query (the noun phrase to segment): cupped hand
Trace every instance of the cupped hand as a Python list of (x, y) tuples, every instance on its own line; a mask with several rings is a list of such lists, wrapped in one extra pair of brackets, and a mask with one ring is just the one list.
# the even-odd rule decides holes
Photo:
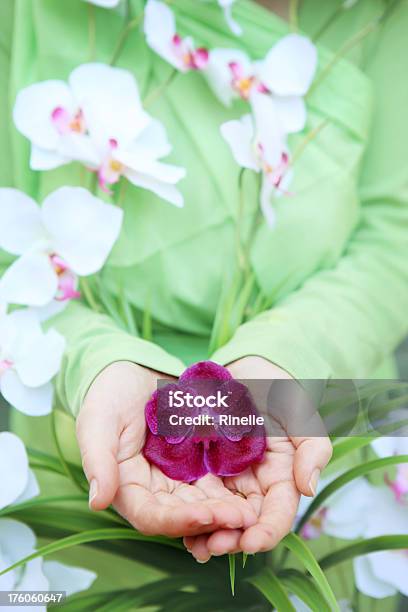
[[(262, 463), (253, 465), (240, 475), (223, 479), (224, 486), (231, 491), (244, 497), (258, 516), (256, 524), (243, 529), (219, 529), (210, 534), (204, 534), (197, 537), (186, 536), (183, 541), (186, 547), (199, 562), (206, 562), (212, 556), (243, 551), (249, 553), (266, 551), (275, 547), (290, 530), (295, 519), (301, 493), (307, 496), (315, 495), (319, 475), (330, 459), (332, 452), (331, 443), (327, 437), (295, 436), (288, 436), (283, 427), (278, 436), (267, 438), (267, 450)], [(290, 379), (289, 374), (266, 360), (258, 357), (247, 357), (232, 364), (229, 368), (235, 379), (261, 379), (265, 380)]]
[(192, 484), (187, 484), (168, 478), (156, 467), (148, 463), (142, 454), (146, 430), (144, 408), (146, 403), (157, 387), (157, 381), (163, 375), (130, 362), (116, 362), (104, 369), (94, 381), (87, 394), (77, 421), (77, 434), (84, 470), (90, 486), (90, 507), (94, 510), (102, 510), (111, 505), (137, 529), (146, 535), (189, 536), (226, 530), (246, 529), (257, 522), (255, 509), (248, 501), (233, 493), (220, 478), (208, 475)]

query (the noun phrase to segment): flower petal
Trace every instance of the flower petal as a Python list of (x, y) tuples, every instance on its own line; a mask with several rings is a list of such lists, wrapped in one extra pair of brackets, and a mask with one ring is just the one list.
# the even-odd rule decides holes
[(155, 0), (148, 0), (145, 8), (144, 21), (144, 30), (147, 44), (161, 57), (177, 69), (183, 71), (188, 70), (180, 57), (174, 52), (173, 39), (176, 34), (176, 27), (174, 15), (171, 9), (162, 2)]
[(239, 120), (228, 121), (220, 126), (220, 130), (223, 137), (231, 149), (232, 154), (235, 160), (240, 167), (248, 168), (259, 172), (259, 165), (254, 153), (252, 144), (254, 137), (254, 127), (251, 115), (245, 115)]
[(265, 174), (263, 177), (260, 196), (260, 204), (262, 212), (266, 221), (268, 225), (271, 229), (275, 226), (276, 222), (276, 213), (272, 203), (274, 195), (276, 191), (275, 186), (271, 182)]
[(55, 561), (45, 561), (43, 564), (43, 571), (49, 582), (49, 587), (51, 591), (65, 591), (68, 597), (69, 595), (89, 589), (97, 577), (97, 574), (89, 570), (78, 567), (74, 567)]
[(39, 485), (36, 477), (32, 469), (28, 469), (28, 481), (26, 486), (24, 490), (20, 496), (14, 501), (14, 504), (18, 504), (30, 500), (39, 495), (40, 491)]
[(272, 93), (278, 96), (301, 96), (305, 95), (309, 88), (314, 77), (317, 65), (317, 50), (313, 43), (306, 37), (296, 34), (289, 34), (276, 43), (276, 45), (270, 50), (261, 66), (260, 73), (260, 79), (268, 88)]
[(146, 441), (143, 450), (143, 454), (148, 461), (160, 468), (161, 471), (170, 478), (186, 482), (191, 482), (200, 478), (206, 474), (208, 470), (204, 463), (204, 452), (202, 443), (195, 443), (192, 438), (187, 438), (183, 443), (177, 444), (168, 443), (164, 438), (155, 435), (148, 431), (146, 437)]
[(21, 255), (33, 247), (37, 241), (44, 239), (45, 233), (42, 225), (40, 208), (33, 199), (18, 190), (10, 188), (2, 188), (0, 191), (0, 247), (6, 251), (15, 255)]
[(14, 563), (27, 556), (33, 552), (36, 546), (36, 538), (34, 533), (28, 526), (13, 519), (1, 518), (0, 521), (0, 547), (3, 554), (9, 559), (10, 563)]
[(263, 159), (266, 164), (273, 168), (280, 164), (283, 152), (286, 148), (285, 139), (283, 129), (274, 99), (268, 95), (260, 93), (253, 93), (250, 100), (254, 115), (255, 135), (256, 144)]
[(242, 35), (242, 29), (236, 20), (233, 19), (232, 14), (232, 6), (235, 0), (218, 0), (219, 5), (223, 8), (225, 18), (228, 26), (232, 32), (234, 34), (238, 36)]
[(205, 450), (205, 462), (210, 472), (216, 475), (223, 476), (232, 476), (240, 473), (247, 469), (251, 464), (262, 461), (266, 447), (266, 442), (263, 428), (259, 428), (257, 432), (243, 438), (239, 441), (234, 442), (220, 437), (217, 441), (209, 443), (209, 448)]
[(226, 381), (232, 380), (232, 376), (226, 368), (212, 361), (201, 361), (189, 366), (182, 374), (179, 379), (181, 383), (193, 380), (203, 380)]
[(56, 108), (61, 107), (74, 114), (77, 110), (74, 98), (69, 87), (65, 82), (56, 80), (50, 80), (37, 83), (29, 86), (23, 89), (18, 93), (13, 111), (13, 119), (18, 130), (34, 144), (41, 148), (53, 151), (57, 148), (60, 136), (51, 120), (52, 113)]
[(183, 207), (184, 203), (184, 199), (180, 191), (175, 186), (156, 179), (142, 173), (131, 170), (126, 170), (125, 175), (132, 184), (155, 193), (158, 197), (169, 202), (179, 208)]
[(61, 154), (47, 149), (41, 148), (33, 144), (31, 148), (30, 163), (30, 168), (34, 170), (42, 171), (55, 169), (60, 166), (71, 162), (72, 158), (66, 157)]
[(354, 572), (356, 585), (359, 591), (366, 595), (377, 599), (395, 595), (397, 591), (393, 586), (377, 577), (373, 572), (370, 560), (370, 555), (360, 557), (356, 557), (353, 561)]
[(18, 304), (34, 306), (43, 306), (49, 303), (53, 298), (56, 293), (58, 285), (58, 278), (51, 265), (48, 256), (42, 253), (33, 253), (23, 256), (16, 260), (6, 271), (0, 281), (0, 290), (5, 300), (11, 304)]
[(306, 123), (307, 113), (304, 101), (301, 97), (292, 96), (292, 97), (279, 97), (274, 98), (275, 108), (284, 131), (287, 133), (295, 133), (303, 130)]
[(171, 152), (172, 148), (168, 140), (166, 129), (161, 122), (155, 119), (152, 119), (145, 129), (141, 133), (135, 141), (129, 146), (129, 151), (133, 154), (150, 159), (158, 159), (166, 156)]
[[(28, 483), (29, 475), (29, 470), (28, 459), (24, 444), (16, 435), (8, 432), (0, 433), (0, 480), (1, 484), (0, 491), (0, 510), (16, 501), (18, 497), (22, 495)], [(1, 548), (1, 540), (0, 542), (0, 550)]]
[(150, 118), (142, 108), (138, 87), (135, 79), (131, 72), (99, 63), (82, 64), (72, 72), (69, 78), (69, 82), (78, 105), (82, 109), (85, 119), (85, 123), (94, 141), (101, 150), (106, 147), (110, 139), (114, 139), (122, 146), (136, 138), (149, 123)]
[(51, 380), (59, 371), (63, 354), (65, 349), (65, 338), (54, 329), (50, 329), (46, 334), (41, 334), (35, 341), (31, 342), (24, 354), (15, 363), (15, 369), (22, 383), (28, 387), (40, 387), (51, 381)]
[(105, 8), (112, 8), (117, 6), (121, 0), (86, 0), (89, 2), (97, 6), (99, 6)]
[(43, 416), (50, 413), (52, 408), (53, 394), (53, 385), (49, 383), (41, 387), (35, 388), (30, 388), (23, 385), (20, 380), (16, 372), (9, 368), (0, 378), (0, 391), (6, 400), (15, 408), (24, 414), (31, 416)]
[(209, 60), (206, 68), (204, 74), (212, 90), (219, 100), (225, 105), (230, 106), (234, 98), (239, 97), (232, 87), (233, 73), (232, 75), (230, 64), (238, 64), (244, 73), (250, 75), (252, 71), (252, 67), (251, 62), (247, 54), (241, 50), (233, 49), (216, 48), (212, 50), (209, 55)]
[(102, 268), (120, 232), (124, 212), (117, 207), (103, 202), (94, 196), (86, 189), (73, 187), (62, 187), (48, 196), (42, 205), (42, 216), (44, 225), (52, 237), (54, 251), (66, 261), (70, 269), (80, 276), (84, 276), (95, 273)]
[(48, 591), (49, 587), (49, 582), (43, 571), (43, 563), (42, 558), (36, 558), (29, 562), (24, 567), (22, 577), (18, 584), (17, 591)]
[(373, 553), (368, 556), (372, 571), (374, 575), (377, 579), (390, 585), (406, 596), (408, 596), (408, 585), (407, 581), (408, 569), (408, 554), (407, 550), (395, 550), (389, 551), (385, 550)]

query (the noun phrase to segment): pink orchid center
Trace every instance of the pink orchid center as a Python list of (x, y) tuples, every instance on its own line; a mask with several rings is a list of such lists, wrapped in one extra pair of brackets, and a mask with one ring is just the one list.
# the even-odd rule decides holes
[(80, 108), (76, 113), (72, 114), (65, 107), (56, 107), (51, 114), (51, 119), (59, 134), (64, 135), (71, 133), (83, 134), (86, 133), (86, 127), (83, 113)]
[(290, 165), (290, 159), (288, 153), (284, 151), (281, 154), (280, 161), (274, 166), (269, 163), (265, 157), (263, 143), (258, 142), (256, 146), (256, 155), (257, 155), (259, 164), (263, 172), (276, 189), (280, 189), (282, 181)]
[(188, 40), (182, 38), (177, 34), (175, 34), (172, 40), (173, 50), (177, 58), (181, 61), (185, 68), (193, 70), (202, 70), (207, 66), (209, 59), (209, 51), (205, 48), (201, 48), (195, 49)]
[(112, 193), (107, 186), (117, 183), (122, 175), (125, 168), (123, 164), (113, 157), (113, 152), (118, 148), (118, 144), (117, 140), (112, 138), (109, 141), (106, 155), (98, 171), (98, 182), (101, 189), (107, 193)]
[(323, 507), (317, 513), (312, 516), (302, 529), (302, 536), (307, 540), (316, 539), (322, 535), (324, 526), (324, 522), (327, 514), (327, 508)]
[(387, 475), (385, 479), (386, 482), (394, 493), (396, 501), (399, 503), (403, 503), (407, 500), (408, 492), (408, 464), (402, 464), (397, 466), (395, 479), (390, 479)]
[(76, 290), (77, 282), (77, 278), (75, 274), (69, 267), (65, 261), (56, 254), (52, 254), (50, 257), (50, 261), (53, 268), (58, 277), (58, 286), (57, 293), (55, 297), (56, 301), (65, 301), (81, 297), (80, 292)]
[(0, 376), (3, 374), (8, 370), (13, 367), (13, 362), (7, 359), (2, 359), (4, 360), (0, 360)]

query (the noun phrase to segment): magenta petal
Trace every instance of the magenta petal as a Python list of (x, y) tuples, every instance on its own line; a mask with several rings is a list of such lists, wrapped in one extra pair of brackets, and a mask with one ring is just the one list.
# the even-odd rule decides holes
[(145, 407), (145, 416), (147, 424), (150, 430), (153, 434), (157, 434), (158, 430), (157, 411), (157, 401), (158, 391), (155, 391), (150, 399), (147, 403)]
[(266, 447), (266, 441), (260, 430), (259, 434), (245, 437), (242, 440), (235, 442), (225, 439), (214, 442), (210, 442), (209, 446), (206, 450), (205, 460), (208, 470), (212, 473), (219, 476), (234, 476), (246, 470), (251, 464), (262, 461)]
[(180, 377), (180, 382), (184, 382), (190, 380), (207, 380), (222, 381), (231, 380), (232, 377), (228, 370), (222, 366), (211, 361), (202, 361), (194, 364), (187, 368)]
[[(176, 383), (170, 383), (155, 391), (145, 407), (145, 416), (147, 424), (151, 432), (156, 435), (161, 435), (171, 444), (177, 444), (182, 442), (187, 436), (193, 432), (194, 426), (182, 423), (177, 425), (169, 425), (169, 417), (176, 412), (175, 409), (169, 407), (169, 392), (181, 389)], [(177, 410), (177, 415), (191, 416), (191, 409), (185, 408)]]
[(187, 482), (191, 482), (204, 476), (208, 471), (204, 461), (204, 448), (203, 443), (194, 443), (191, 438), (187, 439), (182, 444), (169, 444), (163, 437), (154, 435), (148, 430), (145, 444), (143, 450), (143, 455), (150, 463), (155, 465), (167, 476), (172, 479)]

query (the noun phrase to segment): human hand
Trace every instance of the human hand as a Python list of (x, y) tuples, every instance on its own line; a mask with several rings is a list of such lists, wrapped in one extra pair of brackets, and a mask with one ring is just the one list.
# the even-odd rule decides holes
[[(237, 476), (224, 479), (224, 486), (231, 491), (244, 496), (257, 514), (257, 523), (245, 529), (223, 529), (196, 537), (186, 536), (183, 543), (198, 561), (205, 562), (212, 556), (243, 551), (249, 553), (266, 551), (275, 547), (290, 530), (295, 518), (301, 493), (307, 496), (315, 495), (320, 471), (327, 465), (332, 453), (329, 437), (288, 436), (283, 429), (281, 435), (267, 438), (267, 451), (261, 464), (254, 464), (244, 472)], [(246, 357), (235, 362), (228, 367), (234, 378), (243, 380), (248, 379), (274, 380), (291, 378), (288, 373), (265, 359), (258, 357)]]
[(112, 503), (117, 511), (142, 533), (150, 535), (165, 535), (172, 537), (196, 535), (221, 529), (245, 529), (256, 523), (256, 514), (250, 503), (230, 491), (219, 477), (208, 475), (191, 485), (170, 479), (155, 466), (149, 464), (142, 454), (146, 429), (144, 409), (146, 403), (157, 387), (157, 380), (164, 375), (130, 362), (116, 362), (104, 369), (94, 381), (87, 394), (77, 421), (77, 434), (85, 473), (90, 484), (90, 507), (94, 510), (102, 510)]

